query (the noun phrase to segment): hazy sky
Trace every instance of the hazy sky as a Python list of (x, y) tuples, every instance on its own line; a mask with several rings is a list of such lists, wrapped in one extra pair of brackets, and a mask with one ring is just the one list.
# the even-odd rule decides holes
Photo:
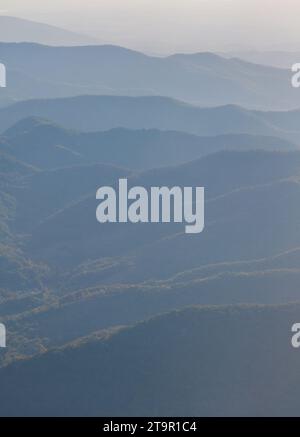
[(212, 50), (259, 49), (300, 49), (300, 28), (299, 24), (300, 8), (300, 0), (41, 0), (0, 0), (0, 10), (2, 14), (17, 16), (49, 23), (94, 36), (102, 43), (112, 43), (153, 52), (162, 52)]

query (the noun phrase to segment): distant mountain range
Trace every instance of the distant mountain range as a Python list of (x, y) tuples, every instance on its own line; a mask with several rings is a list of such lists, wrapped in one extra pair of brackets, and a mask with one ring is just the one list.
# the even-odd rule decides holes
[(10, 16), (0, 15), (0, 41), (5, 42), (25, 42), (38, 43), (47, 45), (60, 46), (87, 45), (96, 43), (96, 40), (91, 37), (73, 32), (54, 26), (25, 19)]
[(0, 106), (19, 100), (42, 98), (65, 97), (87, 94), (93, 95), (156, 96), (167, 96), (203, 106), (214, 106), (234, 104), (256, 109), (294, 109), (299, 107), (299, 91), (291, 86), (291, 71), (253, 64), (235, 58), (229, 59), (210, 53), (201, 53), (188, 55), (182, 54), (173, 55), (165, 58), (149, 56), (142, 53), (115, 46), (52, 47), (29, 43), (14, 44), (10, 43), (0, 43), (0, 61), (6, 65), (8, 76), (7, 88), (0, 91)]
[(2, 133), (21, 120), (29, 117), (46, 118), (69, 129), (76, 129), (82, 131), (99, 131), (117, 128), (136, 129), (153, 129), (179, 131), (202, 136), (211, 136), (235, 134), (262, 135), (282, 138), (296, 143), (300, 142), (300, 110), (275, 112), (251, 111), (238, 106), (232, 105), (210, 108), (204, 108), (188, 104), (172, 99), (164, 97), (129, 97), (107, 96), (80, 96), (71, 98), (31, 100), (17, 103), (8, 107), (0, 109), (0, 129)]
[[(0, 61), (7, 66), (7, 87), (0, 90), (0, 320), (7, 328), (7, 349), (0, 349), (0, 416), (248, 416), (287, 416), (300, 415), (300, 354), (291, 347), (292, 325), (300, 321), (300, 120), (300, 91), (291, 87), (290, 54), (279, 60), (279, 54), (239, 54), (247, 60), (212, 53), (178, 54), (166, 57), (154, 57), (120, 47), (96, 45), (87, 37), (42, 24), (0, 16)], [(98, 223), (96, 219), (96, 191), (101, 186), (117, 187), (120, 178), (127, 178), (129, 187), (205, 187), (205, 228), (201, 234), (185, 234), (183, 223)]]

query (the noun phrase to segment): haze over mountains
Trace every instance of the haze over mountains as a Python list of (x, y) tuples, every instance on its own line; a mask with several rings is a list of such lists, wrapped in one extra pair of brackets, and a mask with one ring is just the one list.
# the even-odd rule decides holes
[(163, 58), (146, 55), (142, 53), (116, 46), (52, 47), (29, 43), (13, 44), (0, 43), (0, 61), (6, 65), (9, 79), (7, 88), (1, 91), (1, 99), (4, 103), (35, 98), (47, 98), (73, 96), (84, 94), (138, 96), (166, 96), (203, 106), (214, 106), (232, 104), (258, 109), (294, 109), (299, 107), (299, 91), (291, 86), (291, 69), (286, 70), (252, 64), (235, 58), (229, 59), (211, 53), (179, 54)]
[[(0, 16), (0, 24), (10, 26), (14, 40), (44, 42), (47, 46), (30, 42), (12, 43), (0, 38), (0, 61), (7, 65), (8, 87), (0, 90), (0, 321), (6, 324), (8, 348), (0, 350), (0, 415), (136, 416), (141, 415), (166, 416), (299, 415), (299, 353), (291, 347), (291, 327), (300, 317), (299, 303), (300, 259), (300, 115), (299, 92), (291, 87), (291, 69), (275, 68), (210, 53), (180, 54), (161, 58), (114, 46), (54, 46), (58, 44), (80, 44), (85, 38), (55, 29)], [(101, 186), (117, 187), (120, 178), (128, 178), (128, 186), (205, 187), (205, 229), (200, 235), (186, 235), (183, 223), (97, 223), (96, 218), (96, 190)]]

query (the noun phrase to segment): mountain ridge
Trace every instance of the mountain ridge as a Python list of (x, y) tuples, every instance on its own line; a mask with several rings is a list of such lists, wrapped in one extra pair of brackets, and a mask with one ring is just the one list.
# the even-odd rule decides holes
[[(299, 304), (283, 306), (266, 306), (254, 305), (206, 307), (192, 307), (158, 316), (130, 328), (118, 329), (112, 333), (100, 332), (89, 338), (78, 341), (62, 349), (52, 351), (30, 360), (16, 362), (0, 370), (2, 385), (0, 396), (2, 404), (1, 415), (70, 416), (170, 416), (254, 416), (298, 415), (299, 401), (294, 383), (299, 379), (299, 354), (291, 348), (290, 341), (291, 337), (290, 330), (299, 313)], [(13, 383), (15, 388), (13, 394), (10, 389)], [(274, 386), (274, 380), (282, 383)], [(227, 402), (230, 391), (231, 401)], [(282, 389), (286, 393), (282, 399)]]
[(205, 137), (174, 130), (143, 129), (114, 128), (107, 131), (83, 132), (73, 129), (68, 129), (49, 120), (35, 117), (29, 117), (21, 120), (4, 132), (0, 140), (0, 149), (24, 162), (42, 169), (48, 169), (74, 165), (91, 164), (97, 162), (106, 163), (139, 170), (181, 164), (221, 150), (251, 150), (255, 149), (274, 150), (297, 150), (296, 144), (286, 140), (274, 137), (244, 134), (229, 134)]
[(114, 128), (175, 130), (203, 136), (239, 133), (273, 136), (286, 139), (290, 141), (300, 141), (300, 131), (299, 126), (300, 110), (282, 111), (252, 111), (236, 105), (226, 105), (208, 108), (196, 106), (171, 98), (158, 96), (138, 97), (110, 96), (97, 96), (85, 95), (68, 98), (38, 99), (19, 102), (4, 108), (0, 108), (0, 131), (4, 132), (10, 127), (22, 119), (29, 117), (39, 117), (48, 119), (69, 129), (77, 129), (83, 131), (91, 131), (108, 130)]
[[(290, 84), (290, 71), (271, 67), (262, 66), (237, 59), (230, 59), (214, 54), (201, 53), (160, 57), (150, 56), (140, 52), (118, 46), (108, 45), (97, 45), (70, 47), (55, 47), (29, 43), (17, 44), (1, 43), (0, 48), (0, 60), (7, 66), (7, 76), (10, 80), (9, 85), (1, 94), (1, 99), (20, 101), (35, 98), (67, 97), (86, 94), (92, 95), (153, 96), (165, 96), (203, 106), (218, 106), (232, 103), (254, 109), (291, 109), (299, 106), (298, 92)], [(27, 86), (23, 85), (26, 78)]]

